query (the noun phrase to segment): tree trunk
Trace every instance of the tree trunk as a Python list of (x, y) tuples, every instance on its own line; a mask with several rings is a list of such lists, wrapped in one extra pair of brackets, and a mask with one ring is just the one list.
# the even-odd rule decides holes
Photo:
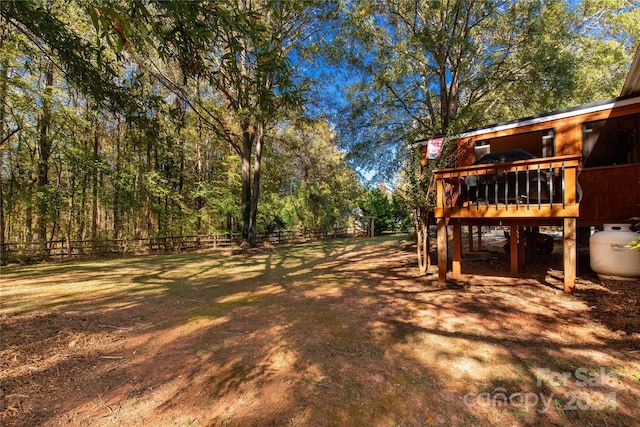
[[(156, 220), (157, 224), (155, 232), (156, 236), (163, 237), (167, 237), (165, 222), (165, 213), (166, 199), (164, 202), (160, 195), (155, 197)], [(153, 171), (159, 174), (161, 172), (160, 167), (160, 162), (158, 146), (157, 142), (153, 144)]]
[[(183, 192), (185, 180), (185, 154), (184, 139), (180, 136), (178, 140), (178, 148), (180, 164), (179, 165), (179, 174), (177, 190), (179, 194)], [(176, 219), (176, 224), (173, 225), (172, 229), (175, 230), (177, 225), (179, 235), (184, 235), (184, 210), (180, 208), (176, 210), (177, 221)]]
[[(8, 66), (8, 59), (6, 55), (0, 64), (0, 141), (5, 137), (5, 100), (7, 92)], [(5, 247), (5, 222), (3, 198), (3, 183), (2, 179), (3, 175), (3, 168), (2, 143), (0, 143), (0, 265), (4, 264), (6, 260)], [(0, 52), (4, 44), (4, 29), (0, 31)], [(9, 141), (3, 141), (7, 143)]]
[(256, 244), (257, 232), (257, 217), (259, 193), (260, 188), (261, 166), (262, 151), (264, 140), (264, 123), (257, 123), (254, 128), (254, 136), (256, 140), (256, 151), (254, 159), (253, 179), (250, 209), (249, 243), (253, 248)]
[(98, 163), (99, 141), (99, 136), (98, 121), (96, 117), (94, 125), (93, 151), (92, 162), (93, 166), (92, 173), (93, 173), (92, 180), (92, 214), (91, 237), (94, 253), (97, 247), (97, 236), (98, 214)]
[(40, 133), (37, 148), (37, 187), (36, 202), (37, 224), (37, 239), (42, 245), (42, 250), (46, 249), (48, 212), (49, 208), (48, 204), (49, 182), (49, 161), (52, 146), (50, 136), (51, 114), (52, 107), (51, 103), (53, 80), (53, 65), (48, 63), (45, 70), (45, 85), (42, 103), (42, 114), (40, 122)]
[[(150, 189), (150, 184), (147, 179), (146, 183), (149, 188), (146, 189), (145, 217), (147, 237), (150, 238), (154, 235), (153, 231), (152, 210), (152, 197)], [(147, 141), (146, 152), (147, 166), (146, 170), (148, 172), (152, 170), (151, 149), (151, 141)]]
[(429, 247), (428, 218), (425, 209), (420, 209), (417, 226), (417, 249), (418, 265), (420, 274), (426, 275), (430, 265)]
[(75, 186), (76, 178), (74, 174), (70, 179), (70, 195), (68, 201), (67, 224), (66, 235), (67, 253), (68, 257), (73, 255), (73, 250), (71, 241), (73, 222), (74, 199), (74, 195), (76, 190)]
[(252, 195), (251, 178), (251, 161), (254, 136), (251, 132), (249, 122), (243, 122), (242, 127), (242, 136), (243, 142), (241, 156), (241, 179), (242, 183), (241, 196), (241, 203), (243, 224), (242, 225), (242, 243), (253, 246), (250, 240), (251, 216)]
[(425, 266), (425, 270), (428, 271), (428, 270), (431, 266), (430, 249), (430, 242), (429, 229), (428, 220), (426, 220), (424, 226), (424, 243), (423, 254), (425, 261), (424, 260)]
[(200, 195), (202, 190), (202, 186), (204, 182), (203, 171), (204, 170), (203, 163), (203, 153), (201, 141), (202, 139), (202, 126), (200, 122), (198, 125), (198, 136), (196, 140), (196, 178), (198, 194), (194, 200), (196, 215), (195, 231), (197, 235), (202, 235), (202, 212), (204, 205), (204, 198)]
[[(87, 199), (88, 175), (87, 171), (83, 171), (83, 175), (81, 192), (80, 211), (80, 219), (77, 234), (77, 240), (85, 240), (86, 234), (86, 213)], [(87, 142), (85, 139), (85, 145)]]
[(120, 203), (121, 183), (120, 185), (121, 171), (121, 123), (119, 115), (116, 122), (116, 149), (115, 172), (115, 181), (113, 184), (113, 230), (112, 234), (113, 238), (117, 240), (119, 236), (121, 227)]

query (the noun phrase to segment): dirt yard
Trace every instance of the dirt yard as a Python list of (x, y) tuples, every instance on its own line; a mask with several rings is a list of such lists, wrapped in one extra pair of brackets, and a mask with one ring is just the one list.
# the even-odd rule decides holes
[(428, 425), (481, 426), (640, 426), (640, 282), (602, 282), (593, 274), (581, 273), (575, 295), (563, 295), (557, 254), (527, 265), (524, 279), (507, 278), (508, 262), (499, 251), (469, 255), (463, 267), (464, 279), (437, 287), (433, 276), (418, 277), (413, 248), (397, 236), (301, 245), (238, 255), (195, 254), (3, 267), (1, 280), (0, 421), (5, 426), (219, 426), (419, 426)]

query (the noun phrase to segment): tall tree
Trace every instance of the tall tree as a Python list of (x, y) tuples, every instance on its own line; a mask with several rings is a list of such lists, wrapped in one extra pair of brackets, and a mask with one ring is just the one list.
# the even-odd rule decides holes
[[(389, 179), (398, 170), (397, 165), (408, 164), (407, 176), (412, 180), (406, 189), (415, 192), (405, 198), (415, 211), (420, 271), (424, 273), (429, 265), (427, 219), (432, 199), (425, 169), (433, 166), (415, 162), (411, 148), (415, 142), (427, 136), (446, 135), (463, 127), (460, 117), (469, 119), (464, 112), (479, 103), (498, 74), (498, 70), (516, 43), (513, 39), (497, 40), (489, 36), (487, 29), (492, 26), (492, 19), (510, 11), (510, 2), (486, 0), (482, 1), (457, 0), (450, 2), (414, 1), (406, 0), (381, 0), (376, 2), (356, 1), (352, 3), (343, 27), (342, 35), (352, 67), (363, 78), (348, 89), (349, 103), (340, 127), (356, 160), (363, 159), (362, 165), (382, 169), (382, 178)], [(423, 167), (423, 173), (417, 173), (411, 168), (416, 165)], [(379, 167), (379, 159), (384, 159), (386, 166)]]
[(46, 242), (47, 238), (47, 229), (49, 205), (49, 164), (52, 148), (51, 128), (52, 116), (53, 69), (52, 64), (47, 61), (44, 66), (43, 74), (44, 86), (42, 98), (42, 107), (39, 119), (39, 135), (36, 148), (37, 154), (37, 164), (36, 168), (37, 184), (36, 194), (37, 226), (38, 241), (42, 243)]
[[(5, 222), (3, 196), (3, 154), (5, 142), (9, 140), (9, 135), (5, 133), (5, 121), (7, 107), (6, 100), (8, 89), (8, 59), (4, 54), (5, 39), (7, 36), (6, 26), (2, 25), (0, 29), (0, 265), (4, 265), (5, 259)], [(4, 20), (0, 17), (0, 24)]]
[[(348, 104), (339, 123), (339, 128), (357, 164), (384, 172), (383, 178), (390, 179), (397, 170), (397, 165), (414, 165), (411, 151), (416, 141), (439, 135), (445, 136), (497, 120), (503, 120), (565, 106), (576, 99), (584, 44), (579, 43), (598, 31), (594, 25), (602, 17), (608, 17), (607, 23), (636, 12), (630, 5), (613, 6), (596, 0), (570, 4), (556, 0), (513, 1), (509, 0), (457, 0), (442, 2), (404, 0), (352, 1), (346, 12), (338, 52), (348, 57), (353, 70), (361, 79), (348, 87)], [(422, 166), (425, 174), (436, 166), (453, 165), (456, 157), (446, 156)], [(431, 208), (428, 187), (419, 190), (423, 203), (421, 210), (425, 215)], [(423, 186), (428, 186), (429, 176), (423, 176)], [(422, 241), (418, 247), (428, 247)], [(588, 10), (600, 12), (583, 13)]]
[(265, 209), (262, 214), (262, 224), (276, 228), (284, 226), (330, 232), (336, 227), (344, 227), (357, 206), (364, 190), (355, 173), (345, 162), (345, 153), (338, 149), (336, 136), (332, 126), (325, 120), (298, 119), (279, 126), (279, 130), (265, 151), (265, 176), (263, 189), (266, 194)]
[[(324, 1), (292, 0), (277, 2), (262, 0), (238, 0), (233, 2), (191, 2), (187, 3), (153, 2), (150, 8), (137, 4), (128, 13), (128, 17), (139, 16), (141, 6), (146, 20), (132, 19), (128, 21), (113, 10), (101, 9), (100, 16), (111, 16), (112, 22), (95, 21), (112, 30), (119, 39), (120, 46), (126, 46), (144, 70), (154, 73), (164, 85), (182, 98), (218, 136), (226, 141), (241, 158), (241, 184), (242, 238), (250, 247), (255, 244), (263, 149), (271, 125), (302, 106), (302, 86), (292, 59), (300, 47), (315, 29), (320, 15), (333, 8), (333, 3)], [(170, 78), (156, 65), (134, 52), (129, 42), (133, 40), (142, 41), (142, 49), (148, 48), (149, 27), (158, 30), (159, 52), (162, 59), (178, 61), (183, 73), (183, 84)], [(212, 97), (219, 102), (207, 108), (193, 92), (194, 85), (188, 85), (191, 78), (206, 79), (212, 86)], [(154, 19), (150, 10), (160, 11)]]
[(381, 158), (388, 164), (402, 164), (389, 161), (391, 156), (402, 153), (402, 148), (413, 141), (438, 135), (446, 135), (493, 122), (506, 120), (618, 95), (640, 32), (638, 1), (614, 2), (603, 0), (587, 0), (569, 3), (558, 0), (456, 0), (443, 2), (404, 0), (382, 0), (372, 1), (351, 1), (345, 12), (340, 37), (332, 49), (343, 66), (345, 56), (354, 74), (346, 91), (349, 102), (341, 113), (338, 130), (348, 143), (354, 158), (362, 160), (362, 166), (385, 168), (374, 161)]

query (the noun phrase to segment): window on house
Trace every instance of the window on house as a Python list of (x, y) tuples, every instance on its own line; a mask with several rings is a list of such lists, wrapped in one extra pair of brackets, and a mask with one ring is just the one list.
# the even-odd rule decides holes
[[(520, 133), (494, 138), (490, 140), (480, 141), (476, 142), (476, 154), (479, 151), (494, 153), (518, 149), (526, 151), (536, 157), (551, 157), (555, 156), (555, 132), (553, 128), (549, 129)], [(477, 154), (475, 160), (479, 157)]]
[(476, 161), (485, 154), (490, 153), (490, 142), (489, 140), (486, 140), (482, 141), (478, 141), (475, 143), (474, 152), (474, 161)]
[(542, 157), (551, 157), (555, 156), (555, 131), (552, 129), (550, 129), (542, 132)]
[(582, 130), (583, 139), (582, 150), (584, 167), (594, 167), (618, 165), (640, 162), (639, 125), (640, 114), (626, 116), (585, 123)]

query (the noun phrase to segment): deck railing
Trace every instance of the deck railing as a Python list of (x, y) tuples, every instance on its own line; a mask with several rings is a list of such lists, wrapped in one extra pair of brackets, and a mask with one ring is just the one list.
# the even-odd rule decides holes
[(479, 165), (435, 171), (437, 190), (437, 204), (435, 212), (436, 217), (462, 218), (467, 217), (578, 217), (577, 184), (576, 178), (581, 156), (572, 155), (493, 164)]

